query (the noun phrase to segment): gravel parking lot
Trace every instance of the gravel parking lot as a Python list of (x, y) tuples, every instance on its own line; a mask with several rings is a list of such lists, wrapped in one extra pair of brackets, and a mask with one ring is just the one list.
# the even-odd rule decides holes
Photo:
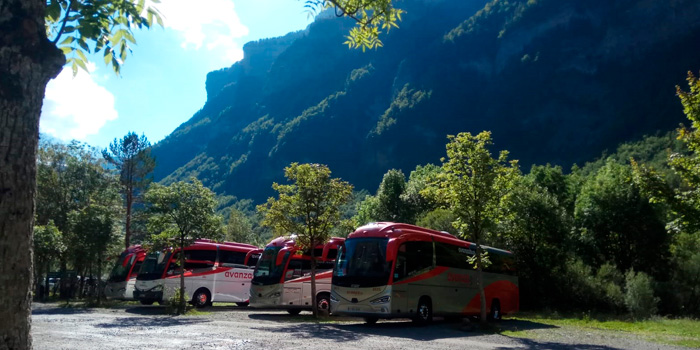
[(438, 320), (429, 326), (417, 327), (407, 320), (381, 321), (374, 325), (366, 325), (359, 319), (333, 317), (318, 323), (307, 313), (292, 317), (283, 311), (258, 310), (233, 306), (214, 306), (201, 315), (182, 317), (164, 316), (162, 306), (127, 306), (109, 309), (62, 308), (55, 304), (35, 303), (33, 307), (32, 337), (35, 349), (137, 349), (300, 349), (413, 349), (417, 350), (446, 349), (675, 349), (673, 347), (651, 343), (633, 335), (617, 332), (559, 328), (530, 322), (505, 320), (500, 325), (501, 329), (518, 330), (531, 330), (527, 339), (480, 332), (467, 322), (448, 322)]

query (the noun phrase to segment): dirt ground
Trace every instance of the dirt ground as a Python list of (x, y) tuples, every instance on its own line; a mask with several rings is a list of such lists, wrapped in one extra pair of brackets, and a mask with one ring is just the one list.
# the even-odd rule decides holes
[(596, 350), (619, 349), (674, 349), (674, 347), (651, 343), (633, 335), (617, 332), (569, 329), (522, 321), (501, 321), (499, 328), (513, 330), (531, 330), (526, 339), (482, 332), (466, 321), (456, 322), (437, 321), (427, 326), (414, 326), (409, 320), (381, 321), (374, 325), (366, 325), (359, 319), (332, 317), (322, 322), (316, 322), (308, 312), (294, 317), (283, 311), (258, 310), (234, 306), (214, 306), (195, 316), (164, 316), (162, 306), (126, 306), (109, 309), (62, 308), (57, 304), (34, 303), (33, 307), (32, 330), (34, 349), (159, 349), (276, 349), (333, 349), (412, 349), (416, 350), (449, 349), (577, 349)]

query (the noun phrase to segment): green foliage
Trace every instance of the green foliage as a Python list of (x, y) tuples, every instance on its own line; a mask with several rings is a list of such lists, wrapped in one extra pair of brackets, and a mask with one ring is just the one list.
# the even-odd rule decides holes
[(149, 230), (153, 235), (154, 241), (163, 242), (174, 238), (181, 247), (189, 245), (197, 238), (205, 238), (218, 239), (222, 238), (222, 218), (215, 214), (216, 202), (213, 192), (202, 185), (199, 180), (192, 178), (190, 182), (176, 182), (168, 186), (153, 184), (145, 194), (145, 199), (149, 206), (148, 210), (151, 214), (149, 221)]
[(52, 220), (50, 220), (47, 225), (38, 225), (34, 227), (34, 249), (35, 259), (38, 261), (44, 261), (57, 258), (67, 249), (63, 241), (62, 234), (54, 224)]
[(87, 71), (88, 54), (103, 52), (104, 61), (106, 65), (112, 66), (115, 73), (119, 74), (121, 66), (131, 51), (130, 45), (137, 44), (132, 32), (134, 28), (149, 28), (155, 23), (164, 26), (159, 11), (151, 4), (158, 4), (159, 0), (89, 0), (47, 0), (45, 20), (47, 35), (63, 52), (67, 57), (67, 64), (71, 66), (75, 76), (80, 68)]
[(609, 160), (597, 173), (586, 181), (576, 201), (575, 214), (576, 225), (580, 231), (581, 253), (596, 265), (612, 260), (622, 271), (631, 268), (649, 272), (662, 270), (665, 265), (663, 263), (667, 257), (668, 237), (659, 213), (649, 203), (649, 199), (641, 194), (639, 189), (632, 181), (632, 168)]
[(376, 222), (380, 221), (377, 214), (379, 210), (380, 203), (378, 197), (370, 195), (366, 195), (363, 201), (359, 202), (357, 206), (357, 214), (353, 217), (353, 221), (356, 227), (364, 225), (371, 222)]
[(596, 271), (591, 267), (578, 258), (566, 259), (560, 274), (554, 276), (554, 280), (558, 281), (557, 290), (561, 294), (557, 296), (569, 308), (584, 310), (597, 309), (595, 310), (618, 311), (624, 306), (622, 288), (624, 282), (621, 274), (614, 265), (608, 264), (604, 264)]
[[(542, 181), (535, 176), (531, 174), (515, 182), (511, 194), (504, 203), (505, 214), (499, 225), (498, 246), (506, 247), (513, 252), (517, 265), (520, 284), (521, 298), (525, 304), (533, 306), (553, 306), (559, 299), (558, 291), (549, 284), (560, 274), (567, 256), (567, 251), (571, 246), (569, 234), (573, 225), (571, 218), (559, 202), (556, 195), (561, 195), (562, 191), (555, 194), (546, 188), (541, 186)], [(540, 170), (554, 169), (542, 167)]]
[(264, 217), (263, 225), (272, 227), (278, 235), (297, 234), (297, 244), (303, 247), (311, 247), (324, 242), (329, 238), (330, 229), (340, 221), (340, 206), (348, 201), (352, 192), (352, 186), (346, 182), (330, 177), (331, 172), (325, 165), (293, 163), (285, 169), (285, 177), (292, 183), (287, 185), (273, 183), (272, 188), (279, 193), (279, 199), (269, 198), (266, 204), (258, 205), (257, 210)]
[(407, 222), (411, 221), (412, 214), (409, 206), (402, 198), (406, 185), (405, 176), (401, 170), (391, 169), (384, 175), (377, 192), (378, 207), (376, 209), (376, 216), (379, 221)]
[(141, 192), (145, 190), (152, 180), (150, 175), (155, 167), (155, 160), (150, 153), (150, 143), (144, 135), (140, 136), (130, 131), (123, 139), (119, 140), (115, 139), (109, 146), (109, 148), (102, 151), (102, 155), (108, 163), (112, 164), (116, 168), (119, 173), (119, 179), (126, 209), (126, 223), (125, 246), (127, 249), (130, 245), (131, 233), (132, 211), (134, 203), (138, 202), (140, 198)]
[(631, 315), (636, 319), (645, 319), (649, 318), (657, 313), (657, 305), (660, 299), (654, 296), (653, 281), (650, 276), (642, 272), (636, 272), (632, 269), (625, 274), (625, 290), (624, 303)]
[(231, 210), (229, 218), (225, 228), (225, 240), (234, 242), (245, 243), (255, 243), (252, 234), (252, 224), (244, 213), (234, 208)]
[(404, 11), (393, 7), (392, 0), (305, 0), (305, 7), (309, 8), (310, 14), (314, 14), (320, 9), (334, 8), (336, 16), (340, 17), (343, 16), (351, 18), (357, 22), (356, 26), (352, 28), (345, 43), (351, 48), (362, 48), (362, 50), (371, 49), (384, 46), (379, 37), (383, 30), (387, 32), (393, 27), (398, 28), (398, 24)]
[(395, 124), (397, 123), (397, 116), (403, 112), (414, 108), (419, 104), (430, 98), (432, 94), (432, 90), (428, 92), (409, 88), (409, 84), (405, 84), (394, 99), (389, 107), (379, 119), (375, 128), (370, 132), (370, 136), (379, 136)]
[(676, 235), (671, 246), (672, 262), (673, 262), (672, 283), (668, 288), (673, 290), (673, 294), (675, 307), (673, 311), (685, 314), (700, 315), (700, 234), (681, 232)]
[(490, 132), (485, 131), (475, 136), (468, 133), (461, 133), (456, 136), (448, 136), (449, 142), (447, 146), (447, 159), (443, 158), (442, 171), (436, 174), (434, 186), (428, 187), (421, 193), (452, 209), (457, 219), (453, 224), (457, 231), (464, 239), (468, 239), (478, 244), (482, 243), (492, 231), (504, 213), (502, 203), (508, 196), (514, 182), (519, 176), (517, 161), (507, 161), (508, 151), (502, 151), (497, 159), (492, 158), (488, 148), (492, 143)]
[(450, 232), (454, 232), (454, 227), (452, 224), (456, 219), (453, 212), (451, 210), (443, 208), (438, 208), (433, 210), (426, 213), (417, 220), (416, 225), (419, 226), (428, 228), (439, 231)]
[(180, 311), (180, 302), (185, 296), (185, 295), (180, 288), (175, 288), (174, 292), (171, 297), (167, 301), (165, 310), (166, 314), (173, 315), (185, 314), (194, 309), (194, 305), (186, 304), (184, 311)]

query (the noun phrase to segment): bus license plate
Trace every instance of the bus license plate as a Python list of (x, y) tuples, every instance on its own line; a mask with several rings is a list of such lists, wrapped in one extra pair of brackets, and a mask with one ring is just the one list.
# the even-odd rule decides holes
[(358, 307), (349, 306), (348, 309), (348, 311), (353, 311), (358, 312), (362, 310), (360, 309), (362, 308)]

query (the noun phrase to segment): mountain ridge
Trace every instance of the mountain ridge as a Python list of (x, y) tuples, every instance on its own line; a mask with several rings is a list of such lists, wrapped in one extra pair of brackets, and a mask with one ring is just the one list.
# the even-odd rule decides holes
[(385, 171), (394, 167), (409, 171), (419, 164), (437, 163), (443, 154), (446, 135), (466, 131), (493, 130), (497, 148), (507, 149), (525, 165), (547, 162), (566, 166), (589, 159), (622, 142), (661, 130), (668, 130), (684, 120), (674, 94), (673, 85), (682, 84), (687, 70), (700, 70), (700, 50), (691, 45), (700, 39), (700, 3), (689, 1), (585, 1), (577, 0), (428, 2), (415, 0), (396, 3), (407, 11), (400, 29), (394, 29), (383, 39), (386, 47), (365, 53), (347, 49), (341, 42), (354, 22), (322, 15), (305, 30), (245, 45), (243, 59), (231, 67), (207, 74), (207, 100), (202, 109), (153, 148), (158, 164), (154, 177), (167, 183), (195, 176), (219, 193), (260, 201), (271, 194), (270, 183), (283, 180), (282, 168), (293, 161), (327, 163), (335, 175), (371, 191)]

